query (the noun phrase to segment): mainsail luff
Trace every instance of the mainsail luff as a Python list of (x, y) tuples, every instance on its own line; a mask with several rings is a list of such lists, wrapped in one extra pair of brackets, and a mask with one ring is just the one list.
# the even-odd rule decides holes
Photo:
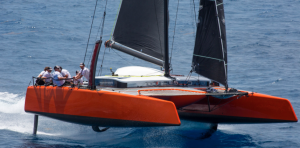
[(169, 43), (168, 36), (168, 0), (164, 0), (164, 44), (165, 42), (164, 51), (164, 63), (165, 75), (163, 76), (170, 77), (169, 72), (169, 52), (168, 41)]
[(225, 20), (224, 13), (223, 0), (214, 0), (216, 1), (208, 0), (201, 0), (200, 6), (201, 10), (199, 12), (198, 20), (196, 37), (195, 44), (193, 59), (193, 67), (196, 72), (197, 73), (222, 84), (227, 88), (228, 84), (227, 83), (227, 52), (226, 39)]
[[(139, 52), (164, 61), (164, 57), (165, 51), (164, 53), (165, 42), (164, 37), (165, 39), (165, 26), (164, 11), (165, 5), (164, 0), (124, 0), (121, 5), (118, 17), (113, 35), (112, 41), (135, 50)], [(136, 58), (137, 57), (146, 60), (137, 54)], [(161, 66), (165, 63), (161, 63), (160, 66)]]

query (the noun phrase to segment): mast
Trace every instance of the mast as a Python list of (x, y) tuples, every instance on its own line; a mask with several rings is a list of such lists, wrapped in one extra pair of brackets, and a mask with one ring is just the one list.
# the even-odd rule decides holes
[(96, 41), (94, 50), (93, 55), (91, 61), (90, 69), (89, 78), (89, 83), (88, 85), (89, 89), (93, 89), (92, 90), (96, 89), (95, 79), (96, 71), (98, 57), (102, 42), (101, 38), (100, 40)]
[(164, 40), (165, 44), (164, 49), (165, 49), (164, 52), (164, 63), (165, 75), (163, 76), (167, 77), (170, 77), (169, 72), (169, 49), (168, 44), (169, 46), (168, 37), (168, 0), (164, 0)]

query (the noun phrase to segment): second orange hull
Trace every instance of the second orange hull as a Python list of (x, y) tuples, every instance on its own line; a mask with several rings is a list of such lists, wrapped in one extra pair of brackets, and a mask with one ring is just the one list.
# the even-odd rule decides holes
[(208, 99), (203, 99), (196, 103), (186, 107), (178, 111), (180, 118), (184, 118), (193, 120), (197, 120), (209, 122), (222, 123), (263, 123), (286, 122), (296, 122), (298, 121), (297, 117), (289, 100), (282, 98), (256, 93), (252, 93), (250, 91), (248, 96), (244, 96), (240, 98), (237, 96), (227, 99), (220, 99), (212, 97), (206, 98)]
[(27, 90), (25, 105), (25, 111), (54, 118), (65, 121), (88, 125), (103, 126), (107, 126), (111, 127), (116, 126), (120, 127), (141, 126), (160, 126), (181, 125), (175, 105), (171, 102), (153, 98), (144, 96), (136, 96), (118, 93), (119, 92), (98, 91), (64, 87), (41, 86), (35, 87), (30, 85)]

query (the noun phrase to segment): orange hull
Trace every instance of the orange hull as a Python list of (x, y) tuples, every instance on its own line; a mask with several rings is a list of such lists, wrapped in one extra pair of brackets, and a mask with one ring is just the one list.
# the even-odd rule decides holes
[(39, 86), (37, 87), (29, 86), (27, 90), (25, 105), (25, 111), (65, 121), (70, 122), (88, 125), (101, 126), (107, 126), (112, 127), (116, 126), (120, 127), (141, 126), (158, 126), (181, 125), (175, 105), (171, 102), (154, 98), (143, 96), (138, 96), (123, 94), (117, 92), (101, 91), (89, 90), (65, 87)]
[[(207, 97), (205, 93), (200, 95), (184, 96), (169, 96), (168, 101), (151, 97), (136, 95), (131, 95), (122, 93), (106, 91), (100, 91), (65, 87), (39, 86), (37, 87), (29, 86), (27, 90), (25, 105), (25, 111), (69, 122), (87, 125), (97, 126), (120, 127), (133, 127), (156, 126), (161, 126), (180, 125), (180, 118), (205, 122), (222, 123), (262, 123), (285, 122), (297, 122), (298, 120), (290, 102), (286, 99), (257, 93), (249, 93), (249, 95), (240, 97), (236, 96), (226, 99), (219, 99), (211, 96)], [(187, 103), (194, 103), (178, 110), (176, 108), (187, 105)], [(197, 101), (196, 103), (192, 101)]]
[(220, 99), (212, 97), (209, 97), (209, 99), (203, 99), (196, 103), (186, 107), (178, 111), (180, 118), (184, 118), (203, 121), (221, 123), (263, 123), (286, 122), (297, 122), (298, 120), (290, 102), (286, 99), (267, 95), (256, 93), (250, 93), (250, 91), (248, 96), (244, 96), (238, 99), (237, 96), (227, 99)]

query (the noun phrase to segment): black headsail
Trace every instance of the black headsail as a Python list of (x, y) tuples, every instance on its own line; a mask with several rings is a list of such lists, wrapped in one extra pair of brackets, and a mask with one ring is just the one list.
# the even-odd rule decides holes
[(105, 45), (142, 59), (160, 66), (164, 66), (164, 57), (165, 41), (164, 39), (166, 35), (164, 29), (165, 19), (164, 21), (165, 0), (123, 0), (120, 9), (118, 17), (113, 35), (112, 41), (110, 41)]
[(226, 39), (225, 20), (223, 2), (223, 0), (201, 0), (197, 28), (195, 44), (194, 52), (193, 57), (193, 67), (196, 72), (197, 73), (208, 78), (218, 82), (222, 84), (228, 89), (227, 76), (227, 50)]

